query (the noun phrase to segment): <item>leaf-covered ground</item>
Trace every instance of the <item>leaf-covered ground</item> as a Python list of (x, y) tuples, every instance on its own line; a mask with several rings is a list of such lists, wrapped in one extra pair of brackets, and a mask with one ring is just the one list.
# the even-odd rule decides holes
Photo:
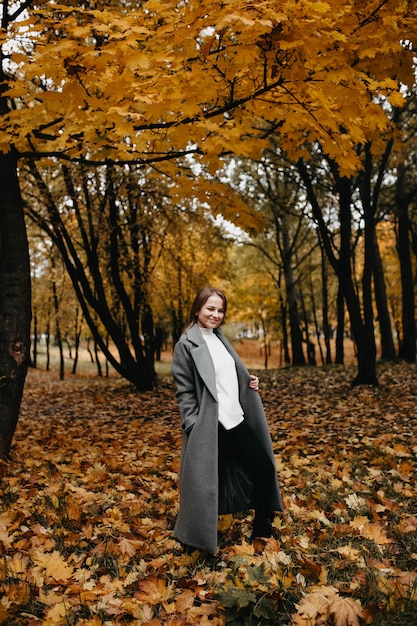
[(280, 481), (287, 511), (274, 519), (279, 539), (250, 541), (251, 515), (225, 516), (219, 519), (219, 553), (213, 556), (197, 551), (186, 553), (171, 533), (177, 511), (180, 440), (179, 421), (172, 382), (165, 377), (155, 392), (139, 395), (123, 380), (74, 377), (61, 383), (45, 372), (30, 371), (13, 450), (13, 462), (1, 465), (0, 552), (0, 623), (11, 625), (60, 625), (141, 624), (177, 626), (189, 624), (351, 625), (374, 624), (388, 626), (417, 624), (417, 402), (416, 367), (398, 364), (379, 366), (380, 388), (349, 387), (356, 369), (347, 367), (289, 369), (261, 372), (261, 390), (272, 433)]

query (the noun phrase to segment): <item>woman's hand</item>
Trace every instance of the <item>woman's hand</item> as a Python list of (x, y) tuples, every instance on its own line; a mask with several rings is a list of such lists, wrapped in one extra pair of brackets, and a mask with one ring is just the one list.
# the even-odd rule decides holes
[(249, 387), (254, 390), (257, 391), (259, 390), (259, 379), (257, 376), (253, 375), (251, 375), (251, 379), (249, 383)]

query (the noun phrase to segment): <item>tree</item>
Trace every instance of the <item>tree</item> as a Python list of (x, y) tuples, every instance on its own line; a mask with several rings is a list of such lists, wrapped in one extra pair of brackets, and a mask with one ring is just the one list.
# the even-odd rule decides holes
[[(392, 184), (393, 174), (389, 164), (394, 148), (394, 138), (390, 136), (380, 140), (378, 149), (370, 142), (363, 147), (357, 146), (357, 152), (363, 161), (363, 168), (357, 175), (349, 179), (339, 176), (338, 168), (322, 154), (318, 158), (320, 165), (314, 169), (301, 160), (298, 165), (312, 209), (313, 216), (318, 226), (328, 258), (339, 280), (341, 290), (349, 312), (351, 327), (357, 350), (359, 372), (355, 383), (376, 384), (376, 350), (374, 326), (374, 296), (380, 325), (382, 358), (395, 358), (395, 353), (382, 260), (380, 254), (376, 228), (379, 221), (385, 218), (385, 208)], [(326, 218), (327, 206), (330, 197), (336, 198), (338, 206), (337, 220), (340, 225), (338, 240), (334, 236), (332, 219)], [(353, 268), (354, 249), (361, 251), (362, 258), (357, 269), (361, 271), (361, 288), (357, 289), (355, 272)], [(405, 226), (406, 240), (402, 247), (407, 249), (402, 255), (404, 268), (412, 266), (405, 262), (407, 251), (409, 256), (408, 232), (409, 228)], [(316, 189), (328, 188), (331, 195), (325, 196), (321, 206)], [(408, 287), (403, 283), (403, 294), (413, 286), (408, 272), (406, 283)], [(401, 204), (398, 192), (395, 197), (398, 212)], [(363, 231), (362, 245), (358, 248), (357, 242)], [(354, 212), (359, 220), (355, 228), (353, 221)], [(328, 165), (323, 174), (323, 165), (326, 161)], [(397, 111), (393, 110), (393, 118), (397, 118)], [(402, 170), (398, 164), (397, 172)]]
[(401, 143), (395, 163), (395, 173), (394, 198), (398, 255), (401, 269), (402, 301), (402, 334), (399, 351), (399, 356), (410, 362), (416, 362), (416, 348), (415, 281), (413, 277), (413, 266), (411, 256), (411, 251), (417, 257), (416, 199), (417, 189), (416, 166), (416, 123), (415, 119), (416, 107), (416, 90), (414, 89), (409, 97), (406, 108), (398, 113), (401, 123)]
[[(339, 165), (341, 177), (353, 174), (360, 165), (354, 146), (377, 138), (390, 123), (383, 105), (387, 98), (394, 104), (402, 104), (401, 85), (413, 83), (413, 42), (417, 20), (412, 3), (389, 0), (378, 3), (357, 2), (354, 12), (349, 4), (336, 0), (312, 3), (307, 0), (290, 1), (283, 7), (263, 0), (250, 4), (241, 0), (230, 5), (216, 0), (204, 5), (164, 3), (150, 0), (130, 13), (110, 7), (96, 10), (38, 2), (36, 15), (22, 23), (16, 19), (35, 3), (25, 0), (11, 9), (7, 0), (2, 4), (2, 80), (2, 91), (0, 148), (8, 158), (7, 167), (15, 180), (18, 158), (54, 157), (82, 162), (112, 162), (164, 163), (165, 172), (175, 178), (177, 158), (193, 153), (214, 172), (226, 152), (257, 157), (267, 144), (269, 134), (278, 134), (283, 148), (295, 162), (306, 156), (306, 142), (320, 141), (324, 151)], [(20, 235), (21, 257), (28, 256), (23, 235)], [(26, 373), (19, 371), (20, 389)], [(10, 369), (3, 374), (10, 381)]]
[(365, 240), (365, 247), (362, 280), (362, 303), (355, 286), (355, 278), (352, 265), (352, 249), (354, 238), (352, 231), (352, 208), (354, 204), (354, 191), (352, 180), (339, 175), (337, 167), (330, 160), (328, 172), (333, 181), (333, 192), (337, 200), (339, 209), (338, 216), (340, 227), (337, 239), (332, 231), (330, 222), (326, 222), (325, 208), (320, 205), (314, 182), (318, 179), (316, 172), (307, 166), (304, 161), (300, 159), (298, 166), (312, 210), (313, 217), (317, 224), (326, 254), (333, 269), (339, 280), (341, 290), (349, 313), (351, 328), (357, 349), (358, 373), (352, 384), (364, 384), (377, 385), (376, 364), (376, 349), (374, 329), (371, 282), (373, 271), (375, 231), (374, 213), (375, 207), (364, 206)]
[[(30, 356), (30, 321), (31, 317), (30, 300), (30, 270), (22, 201), (18, 182), (16, 165), (17, 155), (12, 151), (6, 154), (0, 154), (0, 458), (7, 457), (18, 417), (24, 382)], [(0, 109), (4, 100), (0, 97)]]
[(410, 194), (405, 181), (406, 173), (404, 165), (400, 163), (398, 166), (396, 184), (395, 201), (397, 224), (397, 243), (401, 269), (402, 299), (402, 338), (399, 351), (399, 357), (411, 362), (416, 361), (416, 327), (414, 285), (411, 256), (410, 244), (411, 228), (409, 214), (409, 206), (413, 197), (415, 192)]
[(250, 335), (255, 336), (259, 343), (259, 348), (264, 358), (264, 368), (268, 369), (271, 350), (271, 340), (279, 338), (281, 333), (279, 316), (277, 312), (278, 302), (278, 294), (276, 284), (276, 269), (274, 261), (272, 260), (273, 252), (269, 255), (262, 252), (257, 245), (243, 245), (239, 242), (232, 250), (230, 261), (233, 269), (230, 275), (230, 284), (228, 300), (228, 313), (233, 317), (233, 321), (241, 324), (234, 336), (244, 337), (250, 330)]
[[(18, 417), (25, 378), (30, 357), (30, 322), (31, 318), (30, 297), (30, 265), (22, 202), (17, 172), (18, 154), (13, 144), (8, 146), (6, 151), (0, 152), (0, 459), (8, 456)], [(6, 94), (7, 88), (5, 67), (6, 56), (2, 46), (0, 52), (0, 117), (3, 121), (9, 111), (9, 102)], [(4, 8), (8, 4), (4, 2), (1, 23), (2, 33), (6, 32), (11, 22), (18, 17), (21, 12), (18, 7), (11, 17)]]
[(221, 226), (214, 223), (208, 207), (200, 203), (192, 196), (174, 198), (170, 213), (172, 227), (165, 237), (160, 259), (155, 271), (152, 292), (152, 306), (158, 327), (162, 327), (166, 333), (171, 335), (173, 343), (177, 341), (183, 331), (186, 319), (196, 292), (204, 284), (221, 284), (229, 279), (230, 265), (228, 250), (230, 244)]
[[(292, 365), (305, 365), (306, 361), (303, 348), (303, 335), (301, 327), (300, 297), (300, 256), (304, 259), (304, 252), (300, 252), (309, 236), (309, 227), (301, 210), (297, 210), (299, 201), (298, 195), (299, 185), (292, 177), (293, 173), (288, 165), (280, 163), (273, 153), (269, 151), (260, 161), (250, 162), (241, 160), (234, 168), (234, 184), (246, 197), (248, 203), (262, 216), (262, 225), (250, 239), (249, 245), (255, 246), (269, 262), (275, 286), (279, 291), (282, 275), (284, 279), (286, 302), (288, 306), (288, 317), (291, 341)], [(287, 331), (283, 329), (284, 338)], [(307, 335), (304, 340), (308, 342)]]
[[(155, 375), (154, 364), (154, 324), (150, 291), (150, 277), (165, 245), (165, 240), (173, 228), (173, 212), (167, 202), (168, 193), (155, 178), (132, 166), (115, 170), (114, 166), (107, 166), (90, 173), (83, 167), (62, 165), (53, 170), (53, 182), (47, 182), (51, 171), (41, 172), (34, 162), (30, 162), (27, 176), (31, 175), (35, 186), (28, 201), (28, 215), (47, 234), (60, 252), (81, 306), (85, 320), (96, 343), (115, 370), (142, 391), (151, 389)], [(40, 190), (43, 200), (42, 204), (35, 200)], [(29, 182), (28, 176), (24, 187), (28, 192)], [(107, 336), (112, 340), (109, 346)]]

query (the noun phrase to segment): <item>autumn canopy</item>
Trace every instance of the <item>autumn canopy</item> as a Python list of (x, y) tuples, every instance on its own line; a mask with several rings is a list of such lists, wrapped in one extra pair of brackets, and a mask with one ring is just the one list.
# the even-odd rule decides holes
[(11, 40), (12, 62), (19, 68), (6, 93), (16, 104), (6, 117), (0, 136), (0, 147), (6, 152), (12, 143), (21, 154), (54, 155), (69, 159), (153, 163), (192, 153), (215, 169), (221, 156), (230, 152), (256, 158), (272, 135), (279, 135), (281, 147), (294, 160), (307, 156), (306, 144), (319, 140), (327, 154), (338, 162), (341, 172), (350, 176), (359, 165), (354, 145), (377, 139), (389, 130), (387, 108), (403, 105), (402, 86), (413, 84), (413, 59), (410, 41), (414, 37), (417, 19), (410, 2), (320, 1), (299, 0), (282, 3), (234, 1), (230, 2), (163, 2), (150, 0), (134, 11), (123, 13), (120, 7), (97, 10), (49, 4), (34, 12), (29, 19), (14, 22)]

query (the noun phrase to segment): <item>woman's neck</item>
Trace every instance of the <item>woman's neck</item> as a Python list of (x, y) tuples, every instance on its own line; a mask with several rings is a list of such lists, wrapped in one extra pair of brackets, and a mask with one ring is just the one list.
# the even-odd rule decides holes
[(211, 328), (200, 327), (202, 326), (199, 327), (202, 333), (208, 335), (213, 333), (213, 329)]

